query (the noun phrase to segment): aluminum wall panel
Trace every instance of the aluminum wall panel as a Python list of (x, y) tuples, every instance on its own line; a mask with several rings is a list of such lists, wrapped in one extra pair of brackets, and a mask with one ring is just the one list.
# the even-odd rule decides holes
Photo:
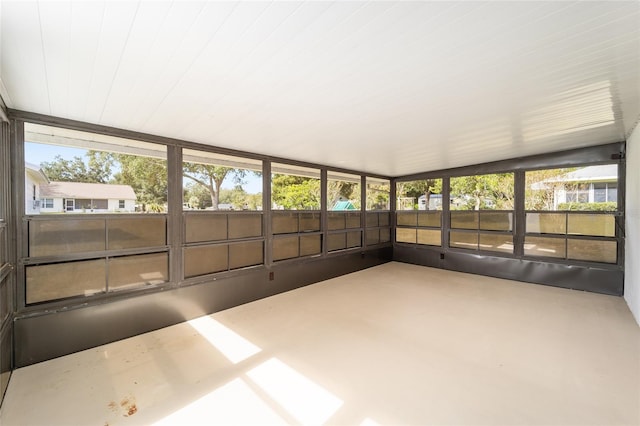
[(196, 214), (185, 214), (185, 243), (191, 243), (223, 240), (227, 239), (227, 215), (223, 214), (217, 214), (200, 213)]
[(378, 249), (336, 256), (328, 258), (308, 258), (302, 261), (274, 265), (270, 270), (275, 276), (270, 282), (268, 271), (262, 268), (250, 269), (229, 277), (221, 277), (194, 285), (117, 300), (113, 300), (108, 303), (52, 312), (35, 316), (19, 316), (15, 323), (16, 355), (16, 366), (20, 367), (104, 344), (174, 324), (180, 322), (317, 282), (391, 261), (392, 247)]
[(65, 218), (64, 220), (35, 220), (29, 221), (29, 257), (50, 256), (106, 250), (105, 219), (90, 220)]
[(482, 255), (452, 251), (444, 252), (444, 259), (440, 259), (441, 250), (415, 246), (408, 247), (395, 245), (393, 255), (394, 261), (398, 261), (426, 266), (436, 267), (449, 270), (478, 274), (532, 283), (620, 296), (623, 290), (624, 274), (621, 268), (604, 266), (598, 267), (593, 265), (583, 266), (494, 256)]

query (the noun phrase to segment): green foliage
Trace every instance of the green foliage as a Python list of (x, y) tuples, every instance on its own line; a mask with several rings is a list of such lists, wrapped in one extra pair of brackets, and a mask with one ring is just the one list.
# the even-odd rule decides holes
[(112, 154), (114, 159), (120, 164), (120, 171), (114, 175), (114, 183), (129, 185), (133, 188), (137, 198), (137, 203), (141, 205), (143, 211), (148, 211), (159, 212), (166, 211), (167, 197), (167, 169), (166, 160), (123, 154)]
[(80, 157), (76, 156), (71, 160), (67, 160), (58, 155), (50, 162), (44, 162), (40, 165), (44, 173), (50, 181), (72, 182), (95, 183), (108, 183), (112, 173), (112, 169), (114, 165), (114, 160), (110, 153), (94, 151), (86, 152), (87, 162)]
[(558, 210), (583, 211), (617, 211), (617, 202), (601, 202), (585, 203), (569, 202), (567, 203), (560, 203), (558, 206)]
[(411, 206), (415, 211), (419, 208), (417, 201), (423, 194), (425, 197), (426, 208), (430, 209), (430, 203), (431, 195), (436, 194), (442, 194), (442, 179), (428, 179), (424, 180), (420, 180), (403, 182), (398, 182), (397, 187), (397, 191), (398, 197), (409, 198), (415, 199)]
[(487, 209), (510, 210), (514, 208), (514, 178), (513, 173), (504, 173), (502, 174), (491, 174), (456, 177), (450, 179), (451, 191), (451, 198), (455, 201), (451, 209), (458, 210), (480, 210)]
[(320, 209), (321, 203), (321, 198), (320, 181), (319, 179), (289, 175), (279, 174), (275, 174), (272, 178), (272, 199), (274, 203), (283, 208), (289, 210), (315, 210)]
[(390, 200), (390, 188), (388, 184), (368, 184), (366, 191), (366, 201), (368, 210), (388, 210), (390, 207), (389, 198)]

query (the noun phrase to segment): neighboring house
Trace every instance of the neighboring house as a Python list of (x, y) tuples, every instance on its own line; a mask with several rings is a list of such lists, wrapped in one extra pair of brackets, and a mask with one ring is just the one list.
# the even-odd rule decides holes
[(96, 213), (117, 212), (135, 212), (136, 196), (131, 186), (125, 185), (67, 182), (51, 182), (40, 186), (40, 213), (47, 213), (71, 212), (76, 213), (92, 212)]
[(41, 186), (49, 184), (49, 181), (44, 173), (39, 166), (29, 163), (25, 163), (25, 213), (29, 215), (35, 214), (39, 214), (41, 210)]
[(431, 194), (429, 198), (429, 208), (427, 209), (426, 200), (426, 195), (421, 195), (418, 199), (418, 209), (420, 210), (442, 210), (442, 194)]
[(617, 191), (618, 171), (617, 164), (608, 164), (606, 165), (589, 166), (581, 168), (556, 178), (546, 180), (532, 185), (532, 189), (542, 189), (553, 184), (554, 192), (554, 209), (557, 209), (560, 204), (565, 203), (586, 203), (617, 202)]

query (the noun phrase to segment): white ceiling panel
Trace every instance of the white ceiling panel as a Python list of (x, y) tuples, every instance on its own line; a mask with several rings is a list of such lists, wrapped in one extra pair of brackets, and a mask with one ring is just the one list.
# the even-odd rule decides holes
[(2, 2), (0, 18), (0, 75), (9, 107), (230, 148), (392, 176), (415, 173), (623, 140), (640, 119), (640, 2), (238, 2), (126, 1), (96, 2)]

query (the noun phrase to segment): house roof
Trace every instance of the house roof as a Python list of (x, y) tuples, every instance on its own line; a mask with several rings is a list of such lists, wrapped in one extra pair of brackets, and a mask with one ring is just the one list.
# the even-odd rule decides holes
[(605, 165), (600, 165), (584, 167), (561, 176), (554, 179), (548, 179), (547, 182), (586, 182), (593, 181), (600, 182), (617, 180), (618, 174), (617, 164), (607, 164)]
[(40, 191), (40, 195), (44, 198), (68, 198), (91, 199), (124, 199), (135, 200), (136, 196), (131, 186), (125, 185), (89, 183), (67, 182), (51, 182), (50, 184), (41, 186)]
[(48, 179), (40, 167), (40, 166), (36, 165), (32, 163), (25, 162), (25, 172), (30, 175), (31, 175), (33, 180), (34, 179), (41, 181), (39, 182), (44, 182), (49, 183)]

